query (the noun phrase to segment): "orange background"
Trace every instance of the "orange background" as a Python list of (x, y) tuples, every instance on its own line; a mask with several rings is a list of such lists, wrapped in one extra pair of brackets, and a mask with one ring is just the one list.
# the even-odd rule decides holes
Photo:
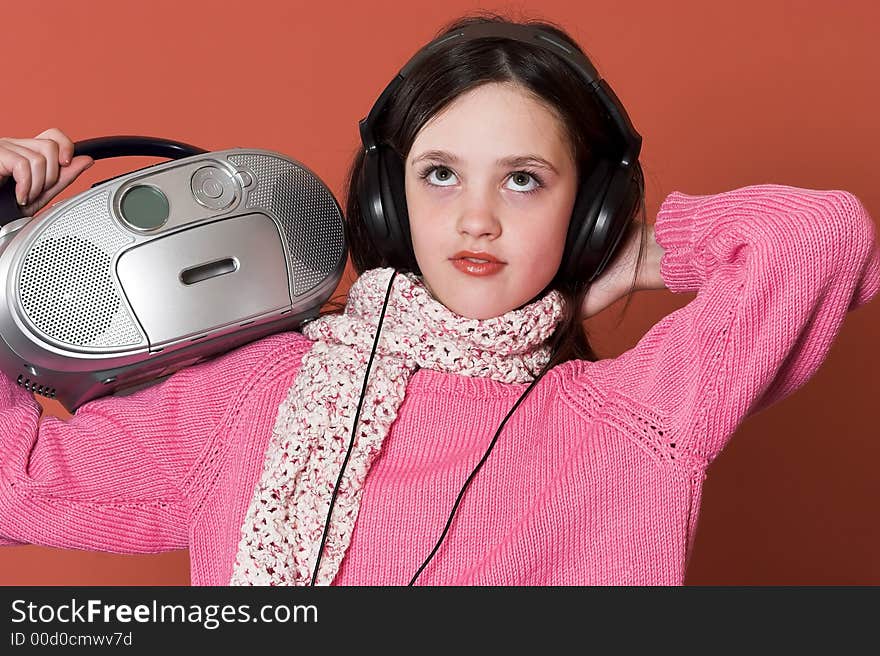
[[(461, 0), (344, 2), (256, 1), (241, 3), (153, 0), (149, 2), (20, 0), (3, 4), (4, 77), (0, 134), (30, 138), (50, 127), (59, 127), (75, 140), (113, 134), (147, 134), (186, 141), (210, 150), (250, 146), (281, 151), (309, 165), (343, 201), (345, 171), (358, 144), (357, 123), (402, 64), (448, 20), (474, 9), (502, 10), (517, 16), (535, 3), (474, 3)], [(642, 138), (649, 221), (668, 192), (715, 193), (749, 184), (770, 183), (852, 191), (879, 220), (880, 84), (880, 10), (873, 1), (817, 2), (766, 0), (708, 3), (703, 0), (604, 2), (545, 0), (525, 15), (558, 22), (578, 40), (625, 105)], [(880, 524), (877, 520), (880, 449), (876, 415), (880, 368), (876, 331), (880, 301), (850, 314), (823, 367), (796, 395), (745, 421), (730, 446), (710, 468), (687, 584), (880, 584)], [(148, 555), (119, 555), (22, 546), (0, 548), (0, 584), (189, 584), (187, 551)], [(587, 323), (600, 356), (613, 357), (631, 347), (658, 319), (694, 298), (662, 291), (639, 292), (618, 327), (622, 302)], [(61, 197), (84, 191), (91, 183), (157, 160), (122, 159), (99, 162)]]

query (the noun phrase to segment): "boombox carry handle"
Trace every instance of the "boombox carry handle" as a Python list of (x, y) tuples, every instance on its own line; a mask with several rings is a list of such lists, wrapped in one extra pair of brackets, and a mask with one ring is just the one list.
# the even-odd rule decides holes
[[(159, 157), (170, 159), (179, 159), (209, 152), (187, 143), (154, 137), (127, 135), (115, 135), (117, 136), (100, 137), (74, 142), (74, 155), (90, 155), (94, 160), (128, 156)], [(15, 196), (15, 179), (10, 175), (0, 186), (0, 228), (24, 216)]]
[(87, 155), (95, 159), (102, 159), (125, 156), (163, 157), (169, 159), (177, 159), (206, 153), (207, 151), (192, 145), (181, 142), (152, 137), (123, 135), (94, 138), (75, 142), (74, 155)]

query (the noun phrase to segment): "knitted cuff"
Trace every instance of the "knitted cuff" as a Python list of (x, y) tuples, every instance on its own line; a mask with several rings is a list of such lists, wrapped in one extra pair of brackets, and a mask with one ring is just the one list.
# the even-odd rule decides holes
[(661, 276), (667, 288), (674, 293), (680, 293), (697, 291), (706, 279), (706, 270), (694, 249), (704, 233), (705, 223), (712, 223), (712, 212), (697, 212), (713, 197), (709, 195), (689, 195), (673, 190), (662, 203), (658, 212), (654, 228), (656, 241), (663, 249), (660, 265)]

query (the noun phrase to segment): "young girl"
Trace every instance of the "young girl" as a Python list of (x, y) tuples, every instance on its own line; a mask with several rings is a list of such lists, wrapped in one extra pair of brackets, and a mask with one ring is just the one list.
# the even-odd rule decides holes
[[(578, 194), (601, 164), (619, 148), (593, 91), (552, 48), (497, 37), (439, 40), (389, 97), (372, 130), (398, 180), (390, 186), (405, 230), (405, 253), (395, 259), (366, 223), (370, 153), (359, 155), (352, 166), (347, 211), (349, 244), (358, 275), (342, 313), (329, 313), (295, 331), (277, 334), (188, 369), (131, 396), (94, 399), (67, 421), (44, 417), (33, 396), (0, 376), (0, 535), (4, 541), (119, 552), (152, 552), (189, 547), (193, 585), (255, 584), (434, 585), (682, 584), (692, 546), (706, 471), (745, 418), (794, 392), (819, 368), (848, 311), (868, 302), (880, 289), (880, 254), (867, 211), (853, 194), (765, 184), (700, 197), (675, 191), (663, 201), (653, 226), (645, 220), (642, 174), (637, 165), (617, 218), (628, 226), (610, 261), (593, 281), (590, 270), (569, 272), (571, 223), (591, 200)], [(0, 174), (14, 176), (25, 211), (36, 212), (91, 163), (74, 157), (70, 139), (54, 129), (34, 139), (0, 139)], [(657, 323), (633, 348), (615, 359), (597, 360), (585, 338), (580, 322), (637, 288), (697, 293), (694, 300)], [(463, 19), (442, 35), (487, 22), (510, 25), (501, 18)], [(533, 25), (580, 53), (568, 35), (548, 24)]]

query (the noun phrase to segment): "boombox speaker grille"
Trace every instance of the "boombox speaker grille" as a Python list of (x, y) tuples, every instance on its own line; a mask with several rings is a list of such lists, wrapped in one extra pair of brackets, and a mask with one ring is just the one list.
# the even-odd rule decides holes
[(80, 347), (114, 347), (144, 345), (148, 342), (130, 314), (114, 282), (111, 266), (112, 255), (135, 239), (115, 227), (109, 216), (109, 192), (88, 199), (51, 221), (34, 240), (23, 261), (19, 282), (19, 291), (22, 308), (35, 327), (54, 340)]
[(300, 296), (316, 286), (335, 270), (343, 253), (344, 242), (341, 210), (329, 190), (309, 171), (280, 158), (264, 155), (232, 155), (227, 159), (237, 166), (244, 166), (255, 172), (258, 183), (249, 198), (247, 208), (264, 208), (279, 216), (289, 255), (294, 267), (291, 276), (293, 296)]

